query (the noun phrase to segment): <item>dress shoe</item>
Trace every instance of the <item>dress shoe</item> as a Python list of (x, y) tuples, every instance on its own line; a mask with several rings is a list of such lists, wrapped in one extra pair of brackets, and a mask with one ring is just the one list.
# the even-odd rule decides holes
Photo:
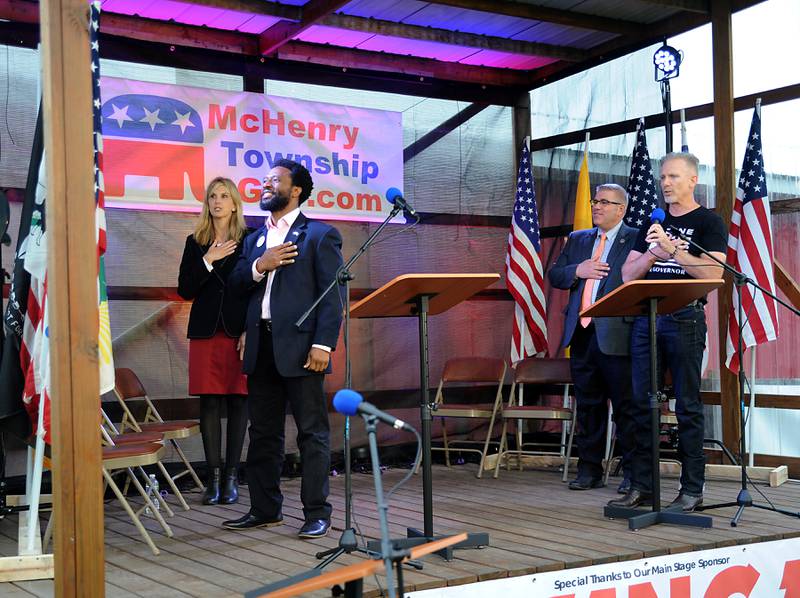
[(676, 499), (666, 508), (669, 510), (681, 510), (684, 512), (691, 512), (703, 504), (703, 499), (702, 495), (698, 496), (694, 496), (682, 493), (680, 493)]
[(306, 521), (298, 533), (299, 538), (314, 539), (326, 536), (330, 527), (330, 520), (326, 519), (315, 519)]
[(215, 505), (219, 504), (220, 498), (220, 467), (216, 467), (209, 471), (206, 488), (202, 497), (202, 505)]
[(617, 507), (634, 508), (639, 506), (652, 504), (652, 497), (651, 493), (646, 493), (632, 487), (622, 498), (610, 500), (607, 504), (612, 507)]
[(624, 478), (620, 483), (617, 488), (617, 493), (625, 495), (630, 491), (631, 487), (631, 482), (630, 478)]
[(222, 494), (219, 502), (222, 504), (233, 504), (237, 502), (239, 497), (238, 486), (238, 473), (236, 468), (227, 469), (223, 483)]
[(239, 530), (244, 530), (256, 528), (277, 526), (283, 523), (282, 513), (275, 518), (268, 518), (259, 516), (249, 512), (240, 518), (223, 522), (222, 526), (228, 529)]
[(585, 476), (579, 475), (575, 480), (570, 481), (568, 486), (570, 490), (587, 490), (602, 487), (603, 483), (602, 478), (598, 477)]

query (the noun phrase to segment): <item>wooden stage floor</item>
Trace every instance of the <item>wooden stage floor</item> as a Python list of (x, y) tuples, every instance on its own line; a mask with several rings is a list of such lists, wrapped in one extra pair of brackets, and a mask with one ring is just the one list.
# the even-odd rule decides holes
[[(601, 507), (612, 497), (619, 479), (612, 478), (608, 487), (583, 492), (569, 491), (556, 471), (503, 471), (497, 480), (490, 477), (475, 479), (476, 465), (468, 464), (450, 468), (434, 466), (434, 526), (439, 535), (467, 531), (488, 531), (491, 547), (456, 551), (456, 558), (449, 563), (432, 554), (424, 559), (424, 570), (405, 573), (406, 590), (429, 588), (704, 549), (800, 536), (800, 520), (755, 508), (747, 509), (737, 528), (729, 527), (734, 508), (713, 511), (714, 527), (706, 530), (662, 525), (631, 533), (625, 521), (604, 519)], [(249, 503), (246, 485), (238, 505), (211, 507), (199, 506), (199, 493), (186, 494), (192, 508), (168, 520), (175, 534), (171, 539), (159, 533), (152, 519), (145, 520), (162, 555), (154, 557), (116, 501), (106, 506), (106, 596), (123, 597), (234, 596), (315, 566), (314, 552), (336, 545), (344, 522), (344, 478), (331, 478), (331, 500), (334, 506), (333, 529), (328, 537), (314, 542), (295, 538), (303, 519), (299, 501), (299, 479), (284, 481), (284, 526), (238, 533), (220, 528), (221, 521), (246, 513)], [(422, 527), (422, 475), (414, 476), (390, 501), (390, 526), (393, 537), (403, 537), (407, 526)], [(371, 475), (354, 475), (355, 522), (369, 539), (379, 537)], [(778, 507), (793, 510), (800, 509), (800, 484), (791, 481), (777, 488), (758, 486)], [(0, 595), (5, 597), (54, 595), (52, 580), (0, 584)], [(16, 548), (17, 518), (12, 515), (0, 522), (0, 554), (13, 554)], [(735, 500), (738, 488), (736, 483), (709, 481), (706, 493), (706, 503)], [(383, 577), (365, 580), (365, 595), (378, 596)], [(670, 501), (676, 493), (677, 479), (664, 479), (663, 499)], [(387, 470), (383, 483), (387, 489), (405, 474), (405, 470)], [(331, 567), (353, 563), (363, 557), (352, 555), (339, 558)], [(754, 499), (763, 504), (763, 499), (753, 490)]]

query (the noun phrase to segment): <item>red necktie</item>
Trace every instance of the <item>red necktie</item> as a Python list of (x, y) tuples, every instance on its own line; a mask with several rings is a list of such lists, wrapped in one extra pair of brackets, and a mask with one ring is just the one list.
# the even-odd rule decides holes
[[(598, 281), (595, 279), (587, 279), (583, 290), (580, 310), (581, 312), (589, 306), (592, 302), (592, 296), (595, 285)], [(607, 238), (605, 233), (600, 233), (600, 241), (592, 256), (592, 261), (599, 261), (599, 260), (603, 253)], [(591, 317), (581, 317), (580, 321), (581, 327), (587, 328), (591, 321)]]

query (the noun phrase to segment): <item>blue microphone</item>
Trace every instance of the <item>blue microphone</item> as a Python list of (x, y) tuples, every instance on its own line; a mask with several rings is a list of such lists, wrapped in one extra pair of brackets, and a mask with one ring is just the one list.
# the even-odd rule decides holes
[(416, 210), (407, 203), (404, 198), (402, 193), (398, 188), (393, 187), (387, 190), (386, 195), (387, 201), (392, 204), (400, 207), (412, 217), (416, 217), (417, 215)]
[(661, 208), (655, 208), (652, 212), (650, 216), (650, 220), (652, 224), (661, 224), (664, 220), (666, 216), (665, 211)]
[(364, 401), (362, 395), (355, 391), (350, 389), (341, 389), (335, 395), (333, 401), (334, 408), (340, 413), (350, 416), (359, 414), (363, 415), (372, 416), (397, 429), (413, 430), (414, 429), (403, 421), (379, 409), (370, 403)]

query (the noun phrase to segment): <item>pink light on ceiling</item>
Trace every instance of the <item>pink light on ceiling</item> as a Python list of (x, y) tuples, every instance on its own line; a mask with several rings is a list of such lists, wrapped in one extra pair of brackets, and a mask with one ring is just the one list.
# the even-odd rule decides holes
[(304, 31), (293, 39), (300, 41), (319, 44), (329, 44), (344, 47), (353, 48), (363, 43), (375, 35), (371, 33), (352, 31), (324, 26), (316, 25)]
[(457, 62), (478, 51), (477, 49), (458, 46), (454, 46), (436, 42), (422, 41), (377, 35), (358, 46), (358, 49), (373, 51), (381, 51), (393, 54), (414, 56), (439, 60), (449, 62)]
[(557, 59), (534, 56), (514, 54), (504, 52), (489, 50), (481, 50), (481, 51), (466, 58), (459, 61), (462, 64), (523, 70), (527, 70), (540, 67), (555, 62)]

